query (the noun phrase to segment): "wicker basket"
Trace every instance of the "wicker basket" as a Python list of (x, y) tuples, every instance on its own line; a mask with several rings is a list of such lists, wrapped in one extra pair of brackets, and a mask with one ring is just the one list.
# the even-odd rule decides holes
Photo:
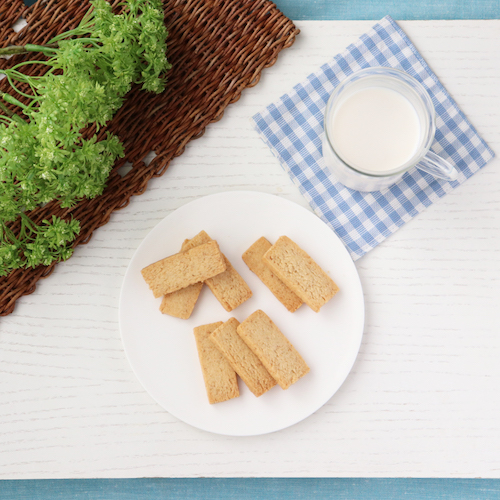
[[(113, 211), (125, 207), (133, 195), (138, 195), (144, 192), (150, 179), (162, 175), (173, 158), (180, 155), (189, 141), (202, 135), (207, 125), (220, 119), (226, 106), (238, 100), (243, 89), (257, 84), (262, 70), (274, 64), (280, 51), (292, 44), (299, 31), (271, 2), (264, 0), (164, 0), (165, 22), (169, 32), (168, 45), (168, 57), (173, 66), (169, 73), (167, 91), (157, 96), (133, 88), (124, 104), (107, 128), (119, 137), (125, 145), (126, 156), (115, 164), (104, 193), (93, 200), (84, 200), (72, 209), (62, 209), (54, 202), (30, 214), (37, 223), (53, 214), (66, 218), (70, 213), (81, 222), (81, 231), (74, 246), (89, 242), (95, 229), (107, 223)], [(88, 0), (40, 0), (31, 7), (25, 7), (21, 0), (1, 0), (0, 5), (0, 46), (31, 43), (42, 44), (57, 34), (75, 27), (89, 7)], [(0, 315), (11, 314), (18, 298), (34, 291), (38, 280), (49, 275), (54, 268), (54, 264), (31, 269), (19, 269), (0, 279)], [(29, 24), (16, 34), (11, 27), (22, 15)], [(10, 60), (0, 59), (0, 67), (20, 62), (23, 56), (16, 56)], [(117, 171), (128, 161), (133, 168), (123, 177)], [(158, 155), (147, 165), (143, 161), (151, 150)], [(0, 90), (11, 92), (5, 80), (0, 83)], [(36, 75), (42, 68), (33, 66), (29, 71)]]

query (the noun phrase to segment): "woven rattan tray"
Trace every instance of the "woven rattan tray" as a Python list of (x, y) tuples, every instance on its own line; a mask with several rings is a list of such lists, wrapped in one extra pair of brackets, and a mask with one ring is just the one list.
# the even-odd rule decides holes
[[(32, 218), (38, 222), (52, 214), (67, 218), (70, 213), (81, 222), (81, 231), (74, 245), (88, 243), (95, 229), (107, 223), (113, 211), (125, 207), (133, 195), (138, 195), (144, 192), (150, 179), (162, 175), (173, 158), (180, 155), (189, 141), (202, 135), (207, 125), (220, 119), (226, 106), (238, 100), (243, 89), (256, 85), (263, 69), (274, 64), (279, 52), (292, 44), (299, 31), (271, 2), (264, 0), (164, 0), (165, 20), (169, 33), (168, 44), (168, 59), (174, 65), (169, 74), (167, 91), (157, 96), (134, 89), (109, 126), (109, 130), (118, 135), (125, 145), (126, 157), (116, 163), (103, 195), (91, 200), (84, 200), (71, 210), (59, 208), (54, 202), (33, 213)], [(34, 43), (41, 44), (61, 32), (76, 26), (90, 5), (87, 0), (40, 0), (32, 7), (25, 7), (21, 0), (0, 0), (0, 46)], [(0, 315), (11, 314), (18, 298), (34, 291), (38, 280), (49, 275), (54, 268), (55, 264), (47, 267), (41, 266), (34, 269), (17, 270), (0, 279)], [(23, 16), (29, 24), (17, 34), (10, 27)], [(0, 59), (0, 67), (20, 62), (22, 55), (8, 60)], [(133, 168), (123, 177), (117, 172), (128, 161)], [(147, 166), (143, 161), (151, 150), (157, 155)], [(0, 91), (11, 91), (5, 80), (0, 82)], [(34, 67), (30, 71), (35, 74), (42, 69)]]

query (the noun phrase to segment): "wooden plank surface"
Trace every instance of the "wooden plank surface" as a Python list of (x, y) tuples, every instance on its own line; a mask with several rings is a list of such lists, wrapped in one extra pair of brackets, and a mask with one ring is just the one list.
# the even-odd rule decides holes
[[(297, 23), (302, 32), (294, 46), (281, 54), (277, 64), (265, 72), (259, 85), (247, 91), (203, 137), (189, 144), (184, 155), (175, 159), (165, 175), (151, 183), (147, 192), (121, 211), (67, 262), (59, 265), (53, 275), (40, 283), (35, 293), (19, 301), (15, 313), (0, 320), (0, 478), (256, 476), (447, 477), (500, 477), (500, 431), (498, 386), (500, 382), (500, 231), (499, 162), (498, 158), (454, 192), (446, 196), (356, 263), (364, 288), (367, 314), (364, 338), (354, 369), (339, 392), (323, 408), (301, 423), (272, 435), (248, 438), (225, 437), (202, 432), (179, 421), (159, 407), (142, 388), (125, 359), (118, 328), (118, 300), (125, 270), (138, 245), (154, 225), (181, 205), (208, 194), (232, 190), (257, 190), (275, 194), (308, 206), (251, 126), (249, 117), (274, 100), (373, 25), (371, 21), (306, 21)], [(409, 21), (399, 23), (492, 149), (500, 154), (500, 21)]]

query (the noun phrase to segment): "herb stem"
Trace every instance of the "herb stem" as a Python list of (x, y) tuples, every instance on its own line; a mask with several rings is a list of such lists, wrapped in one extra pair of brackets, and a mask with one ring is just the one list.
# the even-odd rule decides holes
[(23, 108), (21, 109), (25, 109), (27, 107), (25, 105), (13, 97), (9, 94), (2, 92), (0, 92), (0, 98), (2, 98), (5, 102)]
[(0, 103), (0, 110), (6, 115), (10, 118), (11, 117), (15, 114), (1, 102)]
[(21, 218), (22, 229), (23, 235), (25, 235), (25, 231), (27, 228), (30, 232), (34, 233), (37, 233), (39, 228), (25, 213), (21, 212), (20, 214)]
[(5, 239), (11, 244), (17, 244), (19, 243), (15, 235), (11, 229), (2, 221), (1, 226), (2, 232)]
[(54, 53), (58, 46), (55, 42), (44, 46), (29, 44), (17, 46), (11, 46), (3, 48), (0, 48), (0, 56), (15, 55), (19, 55), (26, 54), (32, 52), (47, 52)]
[[(25, 93), (18, 89), (12, 80), (12, 76), (11, 76), (10, 72), (2, 72), (0, 69), (0, 72), (5, 74), (8, 81), (11, 86), (16, 92), (24, 97), (32, 99), (35, 97)], [(4, 97), (4, 100), (9, 103), (23, 108), (26, 106), (19, 101), (8, 94), (0, 93), (1, 96)], [(30, 84), (29, 81), (23, 80), (19, 80)]]
[(55, 36), (55, 37), (50, 40), (48, 45), (52, 45), (56, 44), (60, 41), (72, 37), (80, 37), (90, 33), (89, 29), (92, 25), (92, 23), (88, 23), (87, 25), (80, 24), (77, 28), (68, 31)]

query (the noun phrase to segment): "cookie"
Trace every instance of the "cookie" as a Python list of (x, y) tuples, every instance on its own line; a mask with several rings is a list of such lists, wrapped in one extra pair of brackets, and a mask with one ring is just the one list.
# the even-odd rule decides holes
[(309, 367), (294, 347), (266, 314), (262, 310), (257, 310), (237, 327), (237, 332), (243, 340), (259, 359), (273, 378), (275, 379), (282, 389), (287, 389), (293, 384), (310, 371)]
[(159, 297), (196, 283), (204, 281), (221, 273), (226, 270), (226, 265), (223, 257), (219, 249), (217, 242), (211, 240), (210, 242), (197, 246), (187, 251), (176, 254), (156, 262), (141, 270), (142, 275), (152, 291), (155, 297)]
[(213, 331), (223, 324), (222, 321), (210, 324), (204, 325), (194, 328), (194, 334), (196, 341), (197, 349), (204, 380), (209, 403), (213, 404), (225, 401), (239, 396), (239, 391), (236, 373), (225, 358), (209, 338)]
[(281, 236), (276, 242), (263, 256), (263, 261), (278, 277), (282, 281), (314, 311), (319, 312), (320, 308), (332, 298), (339, 290), (336, 284), (309, 255), (287, 236)]
[[(203, 282), (199, 282), (187, 287), (165, 295), (162, 300), (160, 307), (160, 311), (165, 314), (182, 319), (189, 319), (194, 309), (203, 286)], [(184, 252), (201, 244), (207, 243), (212, 240), (205, 231), (202, 231), (192, 238), (184, 240), (180, 252)]]
[(290, 312), (294, 312), (302, 305), (303, 301), (279, 279), (271, 269), (263, 262), (262, 258), (264, 254), (272, 245), (266, 238), (261, 237), (247, 250), (243, 253), (242, 258), (251, 271), (256, 274), (259, 278), (273, 294)]
[(231, 366), (256, 397), (260, 396), (276, 385), (276, 381), (271, 376), (257, 356), (251, 350), (238, 334), (237, 329), (240, 323), (234, 318), (230, 318), (228, 321), (218, 327), (209, 337), (219, 350), (225, 357)]

